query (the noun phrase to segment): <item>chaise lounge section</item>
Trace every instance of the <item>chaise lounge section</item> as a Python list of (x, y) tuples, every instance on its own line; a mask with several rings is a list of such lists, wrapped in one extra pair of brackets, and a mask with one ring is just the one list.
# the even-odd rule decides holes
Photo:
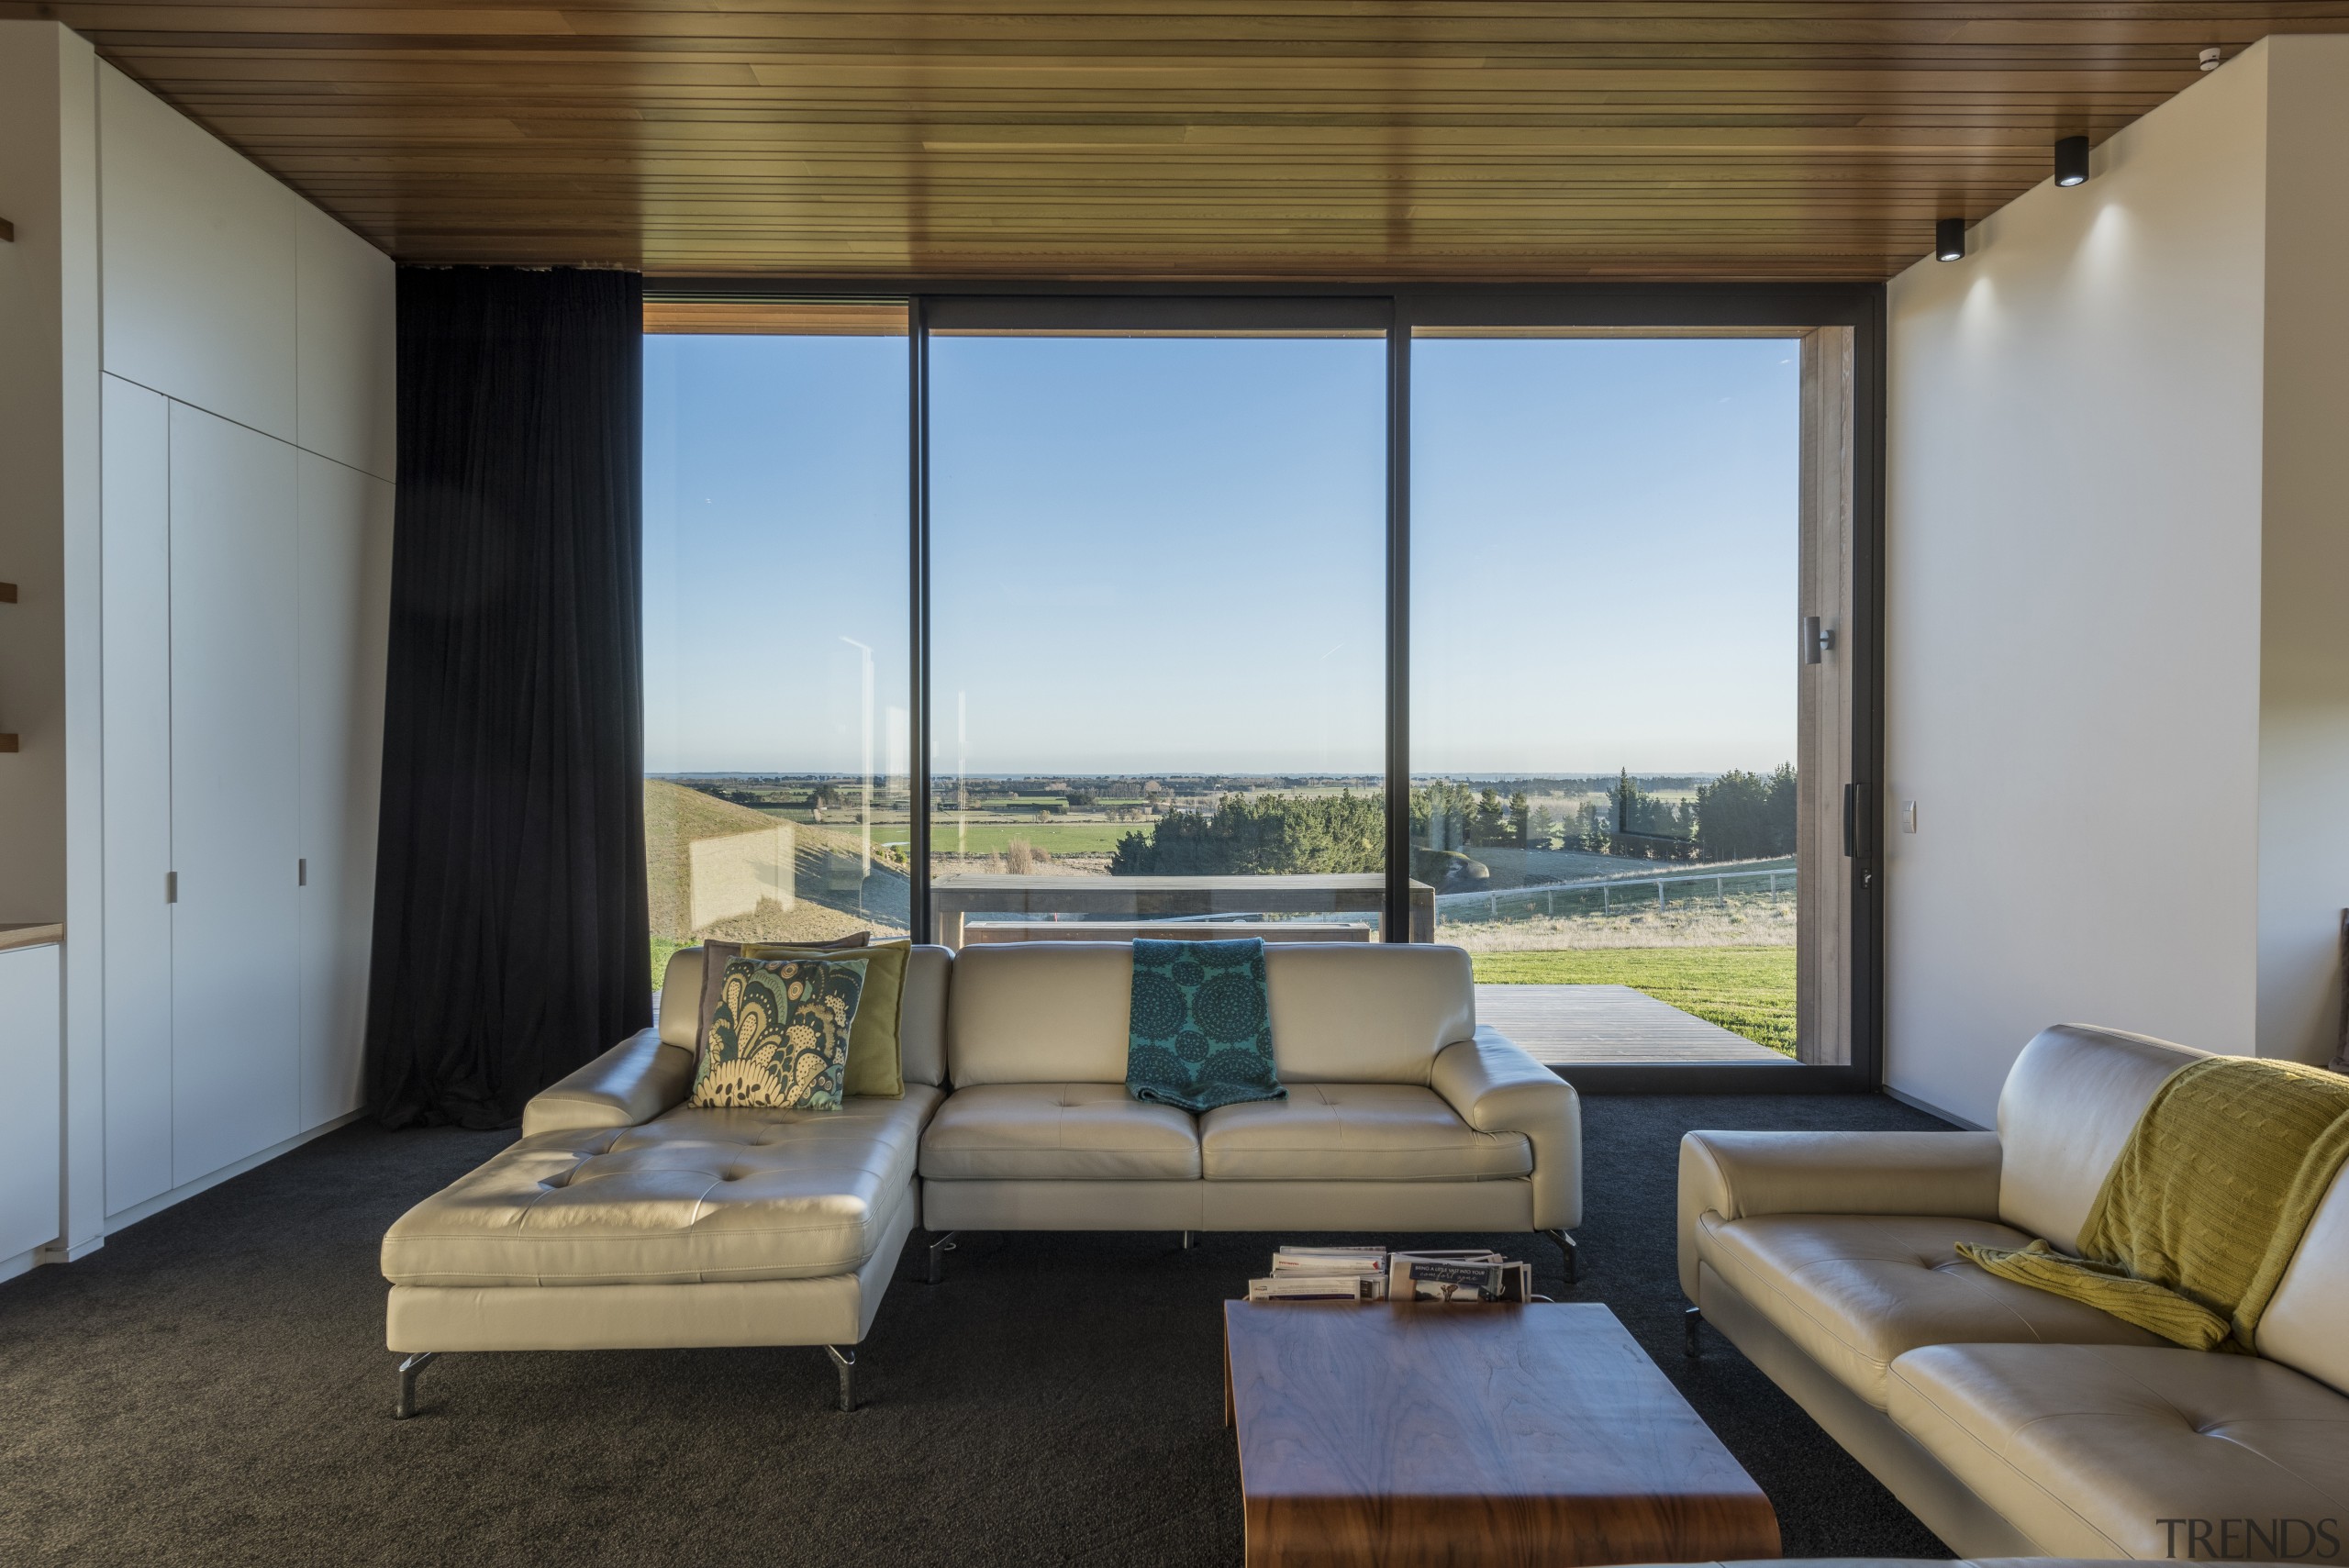
[(918, 945), (909, 955), (899, 1025), (904, 1098), (850, 1097), (839, 1113), (690, 1107), (703, 952), (696, 947), (674, 954), (664, 976), (660, 1020), (530, 1100), (518, 1142), (395, 1221), (383, 1244), (389, 1349), (406, 1353), (396, 1415), (414, 1413), (416, 1375), (438, 1351), (824, 1345), (839, 1369), (841, 1408), (853, 1408), (854, 1347), (864, 1339), (919, 1211), (914, 1174), (920, 1132), (943, 1096), (943, 1029), (951, 956), (943, 949)]

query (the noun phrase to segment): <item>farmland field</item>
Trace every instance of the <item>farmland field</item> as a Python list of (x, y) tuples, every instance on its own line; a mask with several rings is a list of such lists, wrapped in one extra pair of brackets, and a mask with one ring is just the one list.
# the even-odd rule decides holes
[(1078, 820), (1036, 822), (973, 820), (961, 835), (951, 817), (941, 816), (931, 826), (932, 850), (941, 853), (1000, 854), (1015, 840), (1025, 840), (1033, 848), (1053, 855), (1111, 852), (1124, 834), (1149, 831), (1149, 824)]
[(1791, 945), (1767, 945), (1480, 951), (1473, 955), (1475, 980), (1480, 984), (1622, 984), (1787, 1055), (1794, 1054), (1796, 1040), (1796, 949)]

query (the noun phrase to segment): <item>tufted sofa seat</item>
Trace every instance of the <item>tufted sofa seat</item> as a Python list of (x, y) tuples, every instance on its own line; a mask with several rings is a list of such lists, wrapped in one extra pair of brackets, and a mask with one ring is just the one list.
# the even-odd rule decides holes
[[(2063, 1025), (2041, 1032), (2020, 1056), (2000, 1096), (1997, 1133), (1692, 1133), (1683, 1141), (1679, 1189), (1681, 1282), (1698, 1312), (1762, 1367), (1955, 1551), (1976, 1557), (2233, 1558), (2342, 1563), (2349, 1555), (2349, 1179), (2327, 1195), (2261, 1321), (2258, 1356), (2186, 1351), (2091, 1307), (1992, 1276), (1955, 1254), (1960, 1240), (2019, 1247), (2038, 1237), (2071, 1251), (2106, 1174), (2158, 1084), (2201, 1052), (2142, 1037)], [(2293, 1520), (2290, 1551), (2276, 1535)]]
[(853, 1098), (837, 1114), (680, 1107), (640, 1127), (558, 1130), (534, 1134), (404, 1216), (384, 1238), (382, 1271), (395, 1284), (484, 1287), (802, 1279), (853, 1272), (879, 1251), (913, 1201), (912, 1179), (920, 1128), (941, 1097), (936, 1087), (917, 1084), (900, 1100)]

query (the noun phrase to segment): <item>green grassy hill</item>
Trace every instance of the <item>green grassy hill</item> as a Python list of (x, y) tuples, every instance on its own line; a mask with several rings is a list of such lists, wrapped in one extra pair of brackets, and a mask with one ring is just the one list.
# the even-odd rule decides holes
[(877, 860), (861, 886), (834, 886), (835, 858), (858, 855), (861, 842), (855, 835), (804, 822), (791, 823), (795, 865), (794, 903), (788, 910), (771, 901), (751, 913), (714, 923), (696, 931), (689, 926), (690, 844), (699, 840), (740, 834), (777, 826), (776, 817), (662, 780), (648, 779), (644, 784), (645, 834), (654, 983), (657, 986), (669, 952), (706, 937), (740, 940), (820, 940), (867, 929), (879, 939), (907, 934), (910, 885), (904, 873)]

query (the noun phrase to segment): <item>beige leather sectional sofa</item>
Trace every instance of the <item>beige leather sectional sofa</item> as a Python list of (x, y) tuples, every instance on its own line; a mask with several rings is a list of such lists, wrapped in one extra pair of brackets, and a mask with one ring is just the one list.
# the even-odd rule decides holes
[(1549, 1230), (1573, 1258), (1567, 1231), (1581, 1221), (1579, 1108), (1573, 1088), (1474, 1019), (1470, 962), (1459, 950), (1386, 944), (1280, 944), (1266, 951), (1275, 1045), (1288, 1100), (1190, 1114), (1130, 1100), (1123, 1087), (1130, 957), (1115, 943), (1033, 943), (963, 950), (914, 948), (900, 1021), (903, 1099), (851, 1098), (838, 1114), (689, 1107), (702, 951), (680, 951), (665, 973), (660, 1020), (530, 1101), (516, 1144), (398, 1219), (383, 1242), (389, 1348), (403, 1354), (398, 1415), (413, 1413), (417, 1375), (438, 1351), (821, 1344), (839, 1366), (841, 1407), (853, 1408), (853, 1361), (913, 1229)]
[(2260, 1325), (2258, 1356), (2186, 1351), (2087, 1307), (1987, 1274), (1954, 1253), (1960, 1240), (2019, 1247), (2035, 1236), (2070, 1251), (2110, 1165), (2159, 1083), (2201, 1052), (2141, 1037), (2062, 1025), (2033, 1039), (2003, 1085), (1996, 1133), (1690, 1133), (1683, 1143), (1679, 1184), (1681, 1283), (1705, 1320), (1742, 1349), (1956, 1551), (1971, 1557), (2212, 1558), (2331, 1562), (2349, 1562), (2349, 1177), (2326, 1197)]

